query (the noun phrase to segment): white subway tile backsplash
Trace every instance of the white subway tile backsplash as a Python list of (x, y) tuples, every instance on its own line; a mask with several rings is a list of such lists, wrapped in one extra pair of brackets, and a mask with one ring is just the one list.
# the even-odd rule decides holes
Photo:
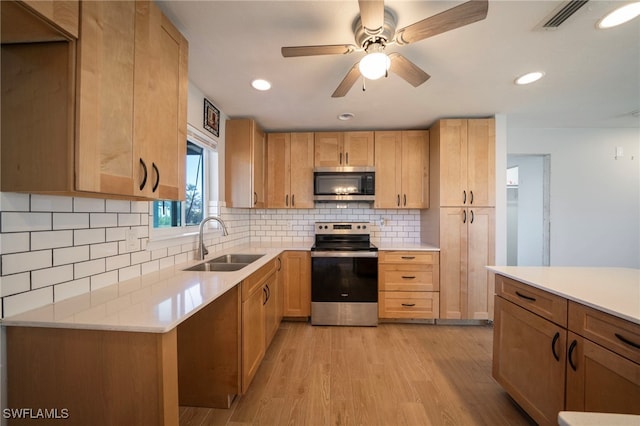
[(73, 212), (105, 212), (105, 200), (101, 199), (85, 198), (73, 198)]
[(159, 261), (159, 268), (162, 269), (170, 267), (174, 265), (175, 264), (175, 260), (173, 256), (167, 256), (169, 257), (160, 258)]
[(140, 265), (134, 265), (129, 267), (123, 268), (118, 270), (118, 281), (124, 281), (130, 279), (135, 278), (141, 275), (141, 269)]
[(31, 232), (31, 250), (39, 250), (72, 246), (73, 244), (73, 235), (72, 231), (44, 231), (40, 232)]
[(16, 315), (23, 312), (43, 306), (47, 304), (53, 303), (53, 287), (50, 286), (39, 289), (6, 297), (3, 298), (3, 316), (9, 316)]
[(31, 197), (31, 211), (52, 212), (72, 212), (72, 198), (60, 196), (40, 195), (34, 193)]
[(127, 213), (131, 212), (131, 202), (122, 200), (106, 200), (106, 212), (112, 212)]
[(107, 242), (109, 243), (95, 244), (90, 246), (90, 258), (93, 259), (103, 258), (118, 255), (118, 242)]
[(0, 234), (0, 253), (5, 254), (29, 251), (30, 247), (30, 235), (27, 231), (22, 233), (10, 233)]
[(3, 297), (31, 290), (30, 289), (30, 272), (21, 273), (10, 275), (0, 277), (0, 297)]
[(34, 289), (43, 287), (68, 281), (73, 280), (73, 265), (64, 265), (62, 266), (37, 270), (31, 272), (31, 287)]
[(114, 270), (105, 273), (94, 275), (90, 277), (90, 286), (92, 292), (96, 290), (118, 282), (118, 271)]
[(89, 217), (90, 219), (90, 228), (101, 228), (116, 227), (118, 223), (117, 218), (117, 214), (113, 213), (90, 213)]
[(126, 239), (126, 234), (127, 228), (106, 228), (106, 241), (122, 241)]
[(18, 193), (2, 192), (0, 195), (0, 211), (6, 212), (11, 211), (20, 211), (24, 212), (29, 211), (30, 207), (30, 198), (29, 194)]
[(140, 225), (140, 216), (142, 215), (135, 213), (119, 213), (118, 216), (118, 226), (122, 227), (125, 226), (136, 226)]
[(89, 227), (89, 213), (53, 213), (53, 229), (81, 229)]
[(131, 255), (131, 265), (138, 264), (151, 260), (151, 253), (147, 252), (140, 251), (133, 253)]
[(54, 293), (53, 297), (55, 302), (59, 302), (66, 299), (83, 294), (87, 293), (91, 290), (89, 278), (83, 278), (81, 279), (72, 281), (56, 285), (53, 288)]
[(143, 275), (160, 270), (159, 269), (159, 265), (160, 265), (158, 260), (153, 260), (155, 261), (152, 261), (141, 264), (142, 270), (142, 275)]
[(74, 245), (83, 245), (101, 243), (105, 242), (105, 229), (101, 228), (94, 228), (96, 229), (91, 229), (73, 230), (73, 241)]
[(98, 259), (89, 261), (77, 263), (74, 264), (74, 278), (77, 279), (105, 272), (106, 268), (106, 264), (105, 259)]
[(77, 247), (72, 247), (57, 249), (53, 249), (53, 264), (54, 266), (66, 264), (71, 264), (84, 261), (89, 260), (89, 246), (75, 246)]
[(51, 213), (8, 212), (2, 212), (1, 217), (1, 229), (2, 233), (13, 232), (40, 231), (52, 229), (52, 217)]
[(123, 268), (131, 265), (130, 254), (124, 254), (120, 255), (106, 258), (106, 270), (109, 271)]
[(133, 213), (141, 213), (148, 217), (149, 212), (150, 208), (150, 202), (138, 201), (132, 201), (131, 204), (130, 211)]
[(42, 250), (40, 251), (36, 251), (4, 255), (2, 257), (2, 275), (6, 275), (33, 270), (45, 268), (52, 266), (52, 257), (51, 250)]

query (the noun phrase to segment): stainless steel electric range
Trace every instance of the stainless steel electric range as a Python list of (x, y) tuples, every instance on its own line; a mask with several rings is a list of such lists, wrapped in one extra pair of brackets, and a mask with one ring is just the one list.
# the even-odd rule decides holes
[(369, 222), (316, 222), (315, 227), (315, 243), (311, 250), (312, 278), (312, 292), (311, 323), (315, 325), (376, 326), (378, 317), (378, 249), (370, 242), (371, 228)]

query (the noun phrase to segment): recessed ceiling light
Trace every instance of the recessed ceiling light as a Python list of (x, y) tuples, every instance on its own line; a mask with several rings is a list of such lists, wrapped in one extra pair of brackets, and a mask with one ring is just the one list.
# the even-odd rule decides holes
[(350, 120), (356, 116), (352, 113), (350, 113), (346, 112), (348, 113), (343, 113), (339, 115), (338, 114), (338, 119), (344, 121)]
[(519, 77), (514, 82), (518, 85), (524, 85), (532, 83), (539, 80), (540, 79), (544, 76), (544, 72), (538, 71), (534, 72), (531, 72), (523, 75)]
[(597, 28), (602, 29), (606, 29), (614, 27), (620, 25), (629, 21), (635, 18), (640, 15), (640, 2), (633, 2), (620, 7), (608, 14), (597, 23)]
[(272, 84), (268, 81), (263, 79), (254, 79), (251, 84), (254, 89), (261, 91), (266, 91), (270, 89)]

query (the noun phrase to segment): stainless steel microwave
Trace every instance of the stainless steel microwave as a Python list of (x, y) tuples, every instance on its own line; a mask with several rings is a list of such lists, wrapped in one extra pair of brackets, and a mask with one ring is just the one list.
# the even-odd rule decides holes
[(316, 168), (314, 171), (314, 201), (358, 201), (369, 202), (374, 201), (375, 191), (375, 173), (373, 168), (365, 167), (343, 167), (339, 168)]

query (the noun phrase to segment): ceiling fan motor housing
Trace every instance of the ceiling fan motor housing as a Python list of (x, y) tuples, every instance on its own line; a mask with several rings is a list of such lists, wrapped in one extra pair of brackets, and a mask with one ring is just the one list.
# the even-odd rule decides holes
[(389, 9), (385, 7), (384, 12), (384, 22), (382, 27), (378, 29), (367, 29), (363, 27), (361, 17), (359, 14), (353, 22), (353, 30), (356, 43), (359, 47), (365, 49), (370, 43), (374, 42), (390, 43), (393, 39), (395, 34), (397, 23), (396, 15)]

